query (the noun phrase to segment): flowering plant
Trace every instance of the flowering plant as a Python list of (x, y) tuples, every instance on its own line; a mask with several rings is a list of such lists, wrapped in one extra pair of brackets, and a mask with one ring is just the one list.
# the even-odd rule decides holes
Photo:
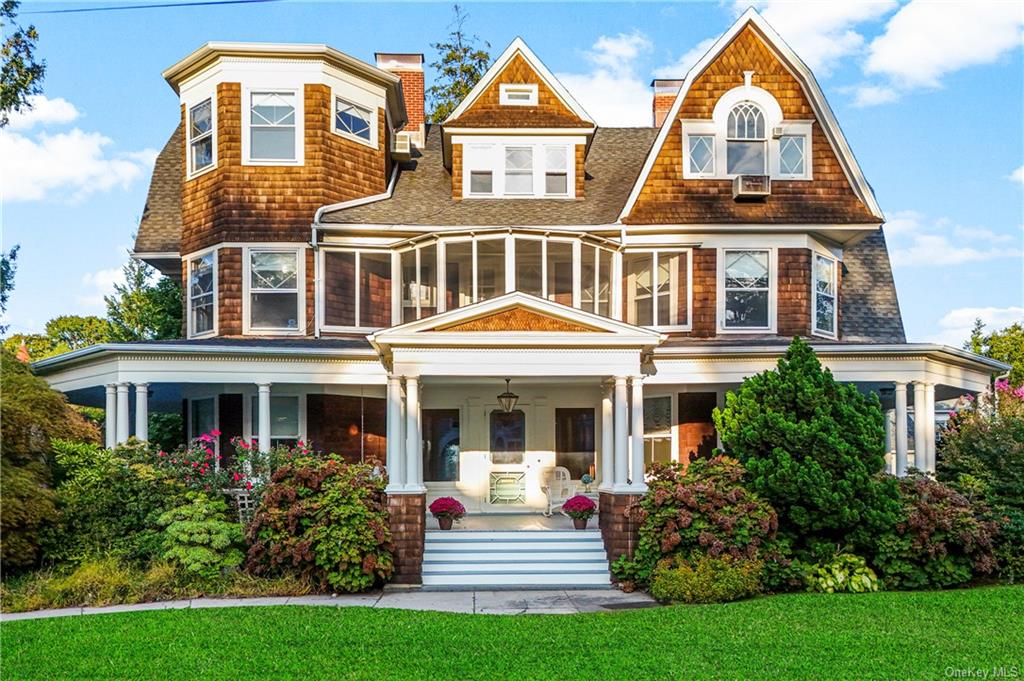
[(582, 495), (576, 495), (567, 500), (562, 507), (562, 511), (571, 518), (582, 520), (588, 520), (595, 514), (596, 506), (590, 498)]
[(205, 492), (239, 486), (231, 480), (239, 474), (228, 466), (220, 465), (221, 457), (215, 451), (215, 440), (221, 433), (216, 429), (197, 437), (186, 446), (169, 453), (161, 450), (156, 453), (155, 467), (191, 490)]
[(594, 478), (588, 473), (584, 473), (580, 479), (586, 490), (586, 491), (590, 491), (590, 485), (594, 482)]
[(429, 507), (431, 514), (436, 518), (443, 518), (448, 517), (457, 520), (466, 514), (466, 510), (462, 503), (451, 497), (440, 497), (432, 502)]

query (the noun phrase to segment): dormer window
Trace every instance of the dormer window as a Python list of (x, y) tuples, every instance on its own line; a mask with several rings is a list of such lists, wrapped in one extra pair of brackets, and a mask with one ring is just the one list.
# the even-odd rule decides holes
[(209, 98), (192, 107), (189, 111), (189, 175), (197, 174), (215, 165), (214, 128), (212, 98)]
[(368, 108), (348, 101), (340, 97), (335, 97), (334, 128), (335, 132), (365, 144), (376, 146), (376, 128), (374, 112)]
[(545, 195), (564, 196), (568, 193), (567, 173), (568, 169), (568, 149), (563, 146), (550, 146), (545, 148)]
[(555, 137), (548, 139), (509, 137), (505, 138), (491, 137), (485, 141), (462, 144), (461, 192), (464, 198), (549, 198), (562, 199), (575, 198), (576, 175), (575, 154), (577, 138)]
[(533, 147), (505, 147), (505, 194), (531, 194), (533, 190)]
[(727, 173), (732, 174), (745, 174), (760, 175), (767, 174), (766, 163), (766, 149), (765, 118), (760, 108), (752, 102), (745, 101), (734, 107), (729, 114), (727, 124)]
[(536, 106), (538, 102), (538, 88), (536, 84), (501, 84), (499, 90), (500, 105), (523, 106)]

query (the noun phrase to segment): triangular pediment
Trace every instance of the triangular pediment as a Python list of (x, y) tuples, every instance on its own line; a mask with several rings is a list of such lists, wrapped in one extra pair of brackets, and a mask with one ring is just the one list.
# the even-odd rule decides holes
[(586, 326), (579, 323), (528, 309), (519, 304), (503, 310), (469, 320), (457, 322), (448, 326), (435, 328), (438, 332), (505, 332), (509, 331), (522, 332), (526, 331), (541, 332), (591, 333), (601, 331), (591, 326)]

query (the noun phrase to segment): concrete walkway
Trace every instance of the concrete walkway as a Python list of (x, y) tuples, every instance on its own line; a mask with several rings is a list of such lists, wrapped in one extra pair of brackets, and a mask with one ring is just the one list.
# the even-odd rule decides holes
[(644, 593), (626, 593), (613, 589), (583, 590), (465, 591), (428, 591), (416, 589), (412, 590), (391, 590), (351, 595), (247, 598), (206, 598), (102, 607), (71, 608), (0, 614), (0, 622), (19, 620), (170, 609), (275, 606), (290, 605), (348, 607), (355, 606), (412, 610), (502, 615), (529, 614), (574, 614), (588, 612), (606, 612), (655, 606), (656, 602)]

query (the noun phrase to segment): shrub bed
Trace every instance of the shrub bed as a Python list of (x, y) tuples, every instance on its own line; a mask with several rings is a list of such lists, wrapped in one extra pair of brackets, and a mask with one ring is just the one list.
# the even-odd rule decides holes
[(651, 595), (659, 601), (667, 603), (704, 604), (730, 602), (753, 596), (760, 592), (760, 580), (762, 565), (760, 561), (735, 558), (728, 554), (716, 558), (705, 555), (696, 556), (690, 559), (672, 558), (661, 560), (653, 572), (650, 590)]

